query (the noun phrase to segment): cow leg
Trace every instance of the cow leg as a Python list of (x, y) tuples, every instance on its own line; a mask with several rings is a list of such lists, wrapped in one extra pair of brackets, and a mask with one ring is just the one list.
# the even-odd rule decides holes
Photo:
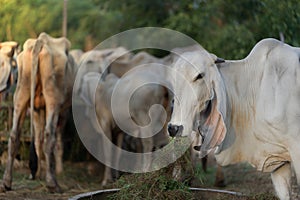
[(63, 171), (63, 146), (62, 135), (67, 121), (67, 117), (68, 113), (66, 110), (60, 113), (58, 124), (56, 131), (56, 142), (54, 150), (55, 160), (55, 165), (56, 163), (55, 170), (57, 174), (61, 174)]
[(62, 134), (61, 130), (59, 131), (57, 131), (56, 140), (54, 151), (55, 161), (55, 170), (57, 174), (61, 174), (63, 171), (63, 149)]
[(50, 192), (61, 192), (61, 190), (56, 180), (55, 173), (55, 168), (54, 151), (56, 140), (55, 130), (56, 130), (58, 118), (58, 106), (55, 106), (55, 104), (47, 104), (47, 99), (45, 96), (46, 102), (46, 125), (44, 134), (44, 138), (43, 149), (45, 157), (46, 165), (46, 184)]
[[(121, 132), (120, 131), (117, 135), (117, 141), (116, 143), (118, 148), (117, 149), (115, 153), (115, 161), (114, 159), (115, 163), (115, 166), (119, 167), (120, 158), (121, 154), (122, 146), (124, 134)], [(119, 178), (119, 170), (117, 169), (115, 170), (116, 174), (115, 173), (116, 178)]]
[[(221, 165), (217, 164), (217, 168), (215, 182), (215, 186), (220, 187), (224, 187), (226, 186), (225, 182), (224, 173)], [(207, 160), (207, 155), (206, 158)]]
[(26, 108), (28, 100), (28, 98), (24, 97), (24, 99), (21, 99), (17, 98), (21, 95), (16, 95), (15, 102), (17, 102), (15, 105), (13, 119), (13, 126), (10, 135), (8, 143), (8, 156), (5, 171), (3, 177), (3, 186), (5, 187), (0, 189), (9, 190), (11, 189), (12, 179), (12, 173), (13, 163), (19, 148), (20, 140), (21, 127), (24, 121), (25, 116), (26, 112)]
[(288, 163), (286, 163), (278, 169), (276, 171), (272, 172), (271, 176), (274, 187), (278, 196), (281, 200), (288, 200), (290, 199), (291, 189), (291, 165)]
[(131, 143), (132, 141), (135, 145), (136, 150), (135, 148), (135, 150), (137, 154), (138, 152), (136, 160), (134, 161), (135, 163), (135, 168), (137, 168), (142, 167), (138, 164), (141, 163), (143, 163), (143, 144), (142, 140), (144, 139), (140, 138), (135, 138), (135, 137), (131, 139)]
[(45, 124), (45, 111), (42, 109), (41, 109), (37, 111), (34, 111), (34, 130), (35, 135), (34, 138), (34, 144), (37, 157), (37, 170), (35, 174), (33, 169), (31, 169), (31, 173), (33, 180), (36, 176), (39, 178), (41, 178), (41, 172), (42, 164), (41, 166), (42, 157), (43, 151), (42, 153), (43, 136)]
[[(104, 173), (102, 182), (101, 183), (102, 186), (105, 186), (108, 182), (112, 181), (112, 175), (111, 168), (109, 166), (105, 165)], [(105, 162), (112, 163), (114, 158), (113, 159), (112, 152), (112, 148), (106, 148), (108, 147), (112, 147), (109, 145), (102, 145), (104, 144), (100, 145), (105, 148), (103, 150), (104, 154)], [(103, 129), (104, 133), (100, 133), (103, 134), (103, 137), (107, 137), (107, 139), (111, 141), (112, 144), (112, 133), (110, 129), (109, 127), (108, 129), (108, 124), (107, 126), (103, 126)], [(102, 141), (103, 142), (105, 142), (104, 138)], [(105, 133), (105, 136), (104, 134)]]
[(206, 174), (207, 172), (207, 164), (208, 156), (207, 155), (205, 156), (201, 159), (202, 167), (203, 170)]
[[(296, 149), (291, 149), (290, 152), (291, 157), (292, 161), (293, 162), (291, 162), (296, 176), (298, 188), (299, 190), (300, 184), (300, 149), (298, 144), (293, 144), (295, 145), (291, 145)], [(294, 140), (297, 141), (299, 140)]]
[(103, 180), (102, 179), (101, 185), (104, 186), (109, 182), (112, 181), (112, 174), (111, 169), (110, 167), (105, 165)]
[(142, 138), (143, 154), (143, 166), (142, 164), (144, 172), (148, 172), (149, 168), (151, 167), (152, 161), (152, 154), (151, 154), (153, 147), (153, 138), (151, 137), (147, 138)]

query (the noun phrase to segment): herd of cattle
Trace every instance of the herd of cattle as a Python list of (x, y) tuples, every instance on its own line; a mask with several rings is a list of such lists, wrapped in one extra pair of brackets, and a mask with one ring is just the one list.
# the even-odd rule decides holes
[[(300, 185), (300, 144), (300, 49), (272, 39), (266, 39), (259, 42), (245, 59), (234, 61), (221, 59), (203, 49), (200, 45), (174, 49), (171, 54), (163, 58), (157, 58), (145, 52), (132, 53), (122, 47), (100, 50), (92, 50), (84, 53), (79, 50), (70, 50), (71, 43), (65, 38), (54, 38), (42, 32), (37, 39), (28, 39), (23, 46), (23, 51), (19, 53), (16, 60), (18, 44), (14, 42), (0, 42), (0, 79), (1, 99), (5, 98), (5, 94), (16, 80), (15, 76), (16, 66), (18, 70), (17, 84), (14, 96), (13, 124), (8, 143), (8, 157), (2, 184), (2, 191), (11, 189), (13, 164), (20, 142), (21, 128), (28, 108), (30, 108), (32, 141), (30, 166), (33, 178), (41, 175), (41, 156), (46, 160), (46, 185), (52, 191), (61, 191), (54, 175), (63, 171), (62, 150), (62, 135), (67, 118), (66, 111), (72, 105), (72, 93), (77, 94), (86, 106), (85, 115), (89, 117), (91, 112), (96, 111), (96, 119), (90, 118), (91, 126), (111, 140), (116, 140), (116, 145), (121, 146), (127, 136), (115, 117), (113, 106), (130, 108), (130, 120), (125, 122), (131, 135), (143, 139), (135, 144), (135, 152), (150, 152), (169, 143), (169, 134), (173, 137), (185, 137), (196, 133), (196, 139), (193, 144), (194, 152), (199, 152), (200, 157), (207, 155), (213, 148), (218, 164), (227, 165), (242, 162), (248, 162), (260, 171), (270, 172), (277, 195), (281, 199), (291, 199), (291, 175), (294, 171)], [(136, 90), (132, 95), (128, 105), (124, 105), (123, 98), (134, 88), (138, 88), (143, 81), (159, 81), (168, 79), (170, 88), (157, 84), (149, 84), (142, 90)], [(149, 70), (143, 73), (127, 73), (142, 65), (150, 66), (158, 64), (171, 67), (176, 73), (171, 73), (167, 70)], [(111, 149), (102, 149), (108, 162), (118, 162), (121, 155), (113, 153)], [(105, 167), (102, 185), (113, 179), (110, 167)], [(115, 104), (111, 104), (114, 91), (120, 80), (123, 81), (117, 92), (119, 96)], [(162, 114), (160, 108), (151, 113), (154, 104), (162, 105), (167, 115)], [(80, 80), (76, 79), (77, 91), (73, 91), (74, 81), (80, 72)], [(141, 160), (146, 166), (151, 160)], [(153, 137), (148, 137), (154, 132), (159, 132)], [(121, 112), (116, 115), (127, 115)]]
[[(17, 68), (18, 74), (14, 98), (13, 124), (8, 143), (8, 157), (3, 179), (3, 190), (10, 190), (12, 183), (12, 172), (14, 159), (18, 152), (22, 125), (28, 109), (30, 108), (32, 142), (30, 148), (30, 160), (29, 164), (32, 178), (41, 177), (42, 159), (45, 158), (46, 183), (49, 190), (59, 192), (60, 188), (54, 175), (63, 172), (63, 163), (62, 159), (63, 151), (62, 133), (67, 120), (67, 109), (71, 109), (73, 87), (76, 76), (80, 77), (78, 90), (74, 91), (86, 106), (85, 114), (89, 117), (89, 110), (95, 108), (97, 115), (97, 119), (90, 118), (91, 126), (97, 131), (103, 133), (111, 140), (116, 140), (119, 147), (127, 137), (116, 123), (110, 106), (112, 93), (117, 82), (124, 74), (136, 66), (151, 63), (159, 63), (164, 64), (172, 62), (173, 57), (169, 56), (162, 59), (157, 58), (145, 52), (134, 54), (122, 47), (100, 50), (92, 50), (84, 53), (80, 50), (70, 50), (71, 43), (65, 38), (54, 38), (42, 32), (37, 39), (29, 39), (24, 43), (22, 52), (18, 52), (18, 44), (14, 42), (1, 42), (1, 63), (6, 72), (2, 74), (2, 87), (1, 94), (5, 95), (16, 81), (10, 77)], [(164, 127), (167, 121), (158, 113), (152, 113), (151, 120), (152, 124), (145, 126), (149, 121), (148, 111), (153, 104), (161, 104), (168, 112), (170, 118), (170, 105), (169, 92), (165, 87), (155, 84), (145, 86), (145, 88), (134, 93), (130, 102), (131, 118), (138, 126), (131, 127), (132, 134), (139, 139), (146, 131), (151, 135), (154, 127)], [(144, 138), (136, 142), (134, 152), (150, 152), (168, 144), (169, 140), (165, 127), (153, 137)], [(124, 95), (140, 81), (159, 79), (165, 79), (165, 74), (149, 72), (137, 75), (124, 76), (123, 81), (127, 81), (120, 90)], [(102, 149), (108, 162), (118, 162), (120, 155), (113, 155), (112, 149)], [(111, 167), (105, 167), (102, 185), (112, 180)], [(106, 74), (104, 80), (98, 85), (97, 75)], [(98, 86), (95, 95), (92, 90), (94, 85)], [(111, 63), (106, 70), (106, 63)], [(147, 159), (144, 163), (150, 163)]]

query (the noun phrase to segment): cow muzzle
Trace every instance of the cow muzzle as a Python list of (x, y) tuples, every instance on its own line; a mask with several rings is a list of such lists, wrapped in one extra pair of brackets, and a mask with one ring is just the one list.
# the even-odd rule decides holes
[(181, 135), (183, 130), (183, 126), (181, 125), (177, 126), (179, 125), (174, 125), (170, 123), (168, 125), (168, 131), (170, 136), (172, 137), (179, 136)]

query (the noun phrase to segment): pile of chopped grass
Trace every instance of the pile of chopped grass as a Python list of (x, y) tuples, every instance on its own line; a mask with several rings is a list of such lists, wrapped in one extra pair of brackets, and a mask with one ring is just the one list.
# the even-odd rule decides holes
[(120, 188), (120, 191), (109, 196), (109, 200), (137, 200), (142, 199), (148, 200), (152, 199), (161, 200), (175, 199), (177, 200), (194, 199), (194, 197), (188, 186), (191, 176), (183, 176), (183, 179), (175, 180), (172, 175), (175, 166), (181, 165), (185, 174), (187, 174), (186, 169), (191, 167), (187, 167), (190, 163), (187, 162), (186, 154), (178, 160), (174, 163), (165, 168), (158, 170), (158, 171), (140, 174), (132, 174), (123, 176), (115, 183), (114, 187)]
[(156, 200), (163, 199), (193, 199), (193, 197), (187, 186), (184, 182), (179, 182), (175, 180), (171, 177), (164, 173), (165, 170), (160, 170), (158, 171), (149, 173), (139, 174), (135, 174), (123, 176), (116, 182), (116, 187), (120, 188), (120, 191), (110, 196), (109, 195), (109, 199), (114, 200), (129, 200), (136, 199), (134, 200), (143, 199), (158, 199)]

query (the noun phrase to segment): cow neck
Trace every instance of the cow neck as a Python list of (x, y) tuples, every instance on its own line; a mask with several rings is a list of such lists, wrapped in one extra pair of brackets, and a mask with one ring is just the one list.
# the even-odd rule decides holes
[(254, 119), (256, 112), (256, 99), (257, 95), (255, 91), (258, 91), (259, 83), (259, 71), (252, 66), (248, 64), (246, 60), (240, 60), (238, 61), (227, 61), (220, 66), (220, 72), (225, 85), (226, 92), (227, 98), (227, 111), (225, 121), (227, 129), (227, 133), (224, 141), (221, 147), (221, 151), (224, 150), (231, 151), (231, 161), (227, 161), (231, 163), (233, 161), (236, 162), (244, 161), (245, 158), (241, 158), (237, 155), (240, 150), (249, 144), (246, 139), (251, 137), (252, 119)]

